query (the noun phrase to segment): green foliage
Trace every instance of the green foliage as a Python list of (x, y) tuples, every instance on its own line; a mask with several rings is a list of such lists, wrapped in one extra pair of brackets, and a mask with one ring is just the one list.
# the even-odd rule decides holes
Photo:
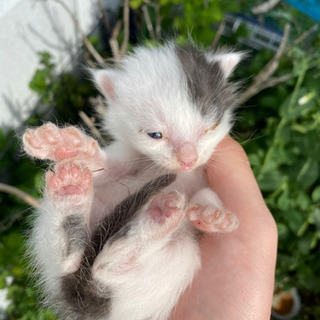
[(88, 75), (81, 74), (77, 76), (69, 72), (65, 72), (59, 75), (55, 75), (55, 64), (52, 60), (52, 56), (47, 52), (39, 52), (40, 62), (40, 68), (35, 73), (29, 84), (30, 89), (37, 93), (40, 97), (41, 103), (52, 107), (52, 113), (59, 119), (66, 121), (79, 121), (78, 112), (89, 107), (88, 98), (96, 94), (96, 91), (88, 80)]
[[(320, 66), (320, 35), (315, 33), (293, 49), (281, 60), (277, 76), (293, 72), (295, 76), (287, 82), (261, 92), (245, 104), (250, 107), (241, 108), (238, 113), (238, 120), (235, 130), (239, 135), (248, 154), (253, 170), (266, 201), (277, 222), (279, 237), (279, 250), (276, 276), (278, 285), (284, 287), (297, 287), (302, 297), (304, 307), (298, 319), (320, 319), (319, 299), (320, 281), (317, 272), (320, 268), (320, 99), (319, 92)], [(25, 222), (31, 212), (26, 204), (10, 195), (0, 193), (1, 210), (0, 231), (0, 288), (8, 288), (8, 296), (12, 301), (7, 311), (8, 319), (54, 319), (50, 313), (37, 305), (37, 295), (33, 289), (32, 281), (27, 279), (28, 272), (23, 261)], [(216, 33), (213, 25), (221, 20), (225, 12), (230, 11), (245, 13), (257, 2), (253, 0), (247, 1), (159, 0), (162, 31), (165, 38), (173, 36), (180, 42), (185, 42), (190, 35), (200, 45), (207, 46), (211, 44)], [(87, 75), (75, 75), (69, 72), (58, 75), (54, 61), (48, 52), (39, 53), (39, 66), (30, 82), (30, 88), (38, 94), (42, 104), (48, 105), (51, 115), (62, 122), (78, 123), (78, 111), (84, 109), (90, 113), (88, 99), (97, 93), (87, 81)], [(21, 154), (19, 141), (14, 132), (4, 134), (0, 129), (0, 175), (1, 181), (17, 187), (35, 197), (39, 197), (42, 184), (42, 164), (32, 162)], [(313, 22), (285, 3), (283, 3), (269, 14), (273, 23), (281, 27), (285, 22), (293, 22), (291, 36), (293, 40), (303, 33)], [(272, 57), (273, 53), (262, 50), (253, 53), (238, 70), (236, 77), (246, 79), (259, 72)], [(150, 36), (145, 22), (141, 22), (139, 31), (146, 44), (154, 46), (155, 42)], [(130, 6), (141, 19), (141, 6), (147, 2), (140, 0), (130, 0)], [(235, 39), (245, 31), (240, 29), (234, 38), (221, 38), (221, 44), (234, 45), (241, 48)], [(28, 119), (28, 125), (39, 125), (45, 114), (37, 114)], [(155, 16), (154, 5), (147, 5), (154, 26)], [(97, 37), (91, 37), (91, 41), (97, 49), (100, 43)], [(8, 276), (13, 278), (12, 284), (8, 284), (6, 280)]]
[[(46, 310), (40, 309), (37, 303), (38, 298), (35, 292), (33, 284), (28, 279), (28, 272), (26, 267), (26, 263), (23, 258), (25, 240), (22, 234), (25, 233), (26, 226), (24, 222), (26, 218), (30, 215), (32, 211), (23, 201), (5, 193), (0, 193), (0, 206), (1, 210), (0, 231), (0, 289), (8, 289), (7, 297), (11, 302), (6, 311), (8, 319), (53, 319)], [(20, 149), (20, 142), (15, 133), (11, 131), (5, 134), (0, 130), (0, 150), (2, 150), (0, 157), (0, 180), (10, 185), (13, 185), (35, 197), (40, 197), (39, 193), (42, 183), (42, 175), (41, 168), (27, 158), (22, 156)], [(12, 283), (7, 280), (12, 278)]]
[[(46, 320), (54, 320), (54, 318), (49, 311), (39, 307), (38, 298), (35, 292), (33, 284), (28, 279), (28, 275), (25, 263), (22, 258), (23, 254), (24, 240), (20, 232), (14, 231), (8, 235), (1, 238), (0, 255), (0, 285), (1, 289), (8, 288), (7, 298), (11, 301), (6, 311), (8, 319), (12, 319), (37, 320), (41, 319)], [(9, 285), (7, 279), (14, 279)]]
[[(187, 41), (190, 35), (200, 44), (204, 46), (210, 45), (215, 35), (215, 31), (212, 26), (213, 24), (221, 21), (223, 17), (224, 12), (231, 11), (239, 11), (242, 1), (237, 2), (231, 1), (218, 1), (188, 0), (176, 0), (172, 1), (164, 0), (159, 0), (162, 32), (163, 39), (170, 37), (176, 38), (179, 43)], [(140, 10), (144, 1), (140, 0), (131, 0), (130, 3), (131, 9)], [(146, 24), (143, 24), (141, 28), (141, 33), (143, 34), (143, 38), (149, 38), (150, 36), (147, 30)], [(152, 21), (155, 21), (153, 8), (152, 4), (149, 8), (149, 12), (152, 18)], [(152, 1), (156, 3), (158, 1)]]
[(40, 95), (43, 103), (50, 103), (50, 98), (51, 100), (49, 89), (48, 91), (48, 86), (52, 86), (54, 82), (55, 78), (54, 74), (53, 74), (55, 66), (55, 64), (51, 62), (51, 55), (47, 52), (41, 52), (43, 53), (39, 53), (41, 69), (36, 70), (36, 71), (33, 78), (30, 82), (29, 85), (30, 89), (31, 89)]
[(249, 104), (257, 107), (242, 110), (239, 114), (240, 120), (237, 126), (237, 132), (247, 132), (247, 138), (254, 134), (255, 138), (244, 143), (246, 149), (259, 185), (264, 194), (267, 203), (277, 222), (279, 237), (279, 249), (276, 273), (277, 285), (286, 288), (294, 286), (298, 288), (303, 300), (303, 311), (300, 319), (315, 319), (320, 317), (319, 309), (313, 308), (318, 302), (317, 297), (320, 292), (320, 280), (317, 273), (320, 268), (320, 148), (319, 140), (320, 134), (320, 98), (316, 84), (319, 77), (319, 55), (312, 60), (308, 55), (301, 56), (294, 61), (294, 71), (296, 75), (295, 80), (263, 92), (251, 100)]
[[(32, 162), (27, 158), (22, 156), (22, 152), (20, 146), (20, 141), (13, 130), (5, 134), (1, 129), (0, 131), (0, 181), (12, 185), (13, 185), (35, 197), (39, 196), (38, 189), (34, 186), (39, 186), (41, 179), (41, 173), (39, 169), (39, 166)], [(0, 193), (1, 205), (1, 218), (3, 219), (11, 216), (22, 210), (26, 209), (25, 203), (22, 201), (18, 201), (15, 197), (5, 194)], [(0, 223), (0, 233), (2, 228)]]

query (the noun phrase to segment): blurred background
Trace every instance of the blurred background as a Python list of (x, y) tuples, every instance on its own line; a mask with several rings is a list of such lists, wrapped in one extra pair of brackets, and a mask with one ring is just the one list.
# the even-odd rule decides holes
[(214, 50), (224, 45), (249, 52), (248, 56), (236, 70), (234, 78), (244, 80), (239, 99), (239, 107), (233, 135), (245, 148), (257, 180), (267, 203), (277, 223), (279, 235), (279, 247), (276, 274), (276, 284), (272, 314), (274, 319), (320, 319), (320, 97), (319, 93), (320, 75), (320, 0), (259, 1), (205, 0), (81, 0), (8, 0), (0, 2), (0, 243), (0, 319), (55, 319), (49, 310), (42, 309), (37, 303), (37, 294), (24, 257), (24, 246), (32, 214), (38, 206), (43, 182), (44, 163), (29, 160), (21, 150), (20, 137), (27, 126), (37, 126), (49, 120), (59, 124), (78, 124), (97, 138), (103, 146), (109, 139), (98, 132), (99, 122), (97, 115), (105, 113), (102, 99), (90, 82), (84, 67), (99, 68), (107, 58), (113, 58), (114, 63), (136, 45), (154, 45), (171, 37), (182, 44), (191, 36), (199, 46)]

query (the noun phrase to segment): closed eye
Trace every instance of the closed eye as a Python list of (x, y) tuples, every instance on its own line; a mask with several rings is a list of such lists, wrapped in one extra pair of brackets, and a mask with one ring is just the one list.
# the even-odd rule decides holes
[(213, 131), (215, 129), (221, 124), (219, 123), (214, 124), (212, 127), (211, 127), (202, 131), (202, 134), (206, 134)]

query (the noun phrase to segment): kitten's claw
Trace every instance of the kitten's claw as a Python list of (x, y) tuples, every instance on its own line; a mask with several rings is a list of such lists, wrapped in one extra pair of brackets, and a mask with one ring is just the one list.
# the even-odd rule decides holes
[(36, 158), (43, 159), (47, 159), (57, 161), (73, 158), (75, 158), (83, 160), (92, 157), (97, 154), (99, 147), (97, 142), (90, 137), (85, 135), (81, 131), (74, 127), (59, 128), (52, 123), (48, 123), (34, 130), (32, 129), (27, 130), (23, 137), (24, 148), (27, 153)]
[(156, 239), (170, 234), (178, 228), (182, 219), (184, 218), (185, 214), (185, 204), (186, 200), (184, 196), (177, 192), (173, 191), (166, 194), (161, 194), (154, 197), (147, 211), (147, 215), (153, 219), (149, 219), (149, 225), (151, 229), (150, 237)]
[(239, 222), (237, 218), (234, 214), (222, 211), (212, 206), (203, 206), (196, 204), (189, 207), (187, 211), (187, 217), (195, 227), (203, 231), (210, 232), (232, 232), (238, 228)]

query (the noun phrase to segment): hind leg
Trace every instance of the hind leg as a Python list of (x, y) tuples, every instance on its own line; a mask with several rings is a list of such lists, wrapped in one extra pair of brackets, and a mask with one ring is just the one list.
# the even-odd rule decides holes
[(112, 277), (129, 273), (137, 268), (156, 253), (162, 246), (168, 244), (170, 237), (180, 226), (185, 215), (185, 208), (186, 200), (185, 196), (175, 191), (157, 195), (146, 205), (140, 211), (136, 219), (130, 224), (128, 233), (124, 236), (116, 240), (109, 245), (105, 246), (102, 252), (97, 258), (93, 267), (93, 275), (103, 283), (103, 279), (108, 279), (108, 282), (112, 282)]
[(48, 230), (53, 229), (51, 242), (54, 247), (59, 260), (65, 272), (70, 272), (77, 268), (80, 262), (84, 248), (88, 239), (88, 228), (92, 199), (92, 177), (89, 169), (74, 161), (60, 162), (55, 168), (55, 172), (47, 171), (46, 178), (46, 194), (52, 208), (54, 209), (50, 218), (43, 227)]
[(211, 189), (207, 188), (199, 191), (191, 200), (191, 205), (190, 203), (187, 209), (187, 217), (195, 227), (202, 231), (209, 232), (232, 232), (238, 228), (239, 222), (236, 216), (232, 213), (228, 212), (224, 209), (220, 201), (215, 193)]

